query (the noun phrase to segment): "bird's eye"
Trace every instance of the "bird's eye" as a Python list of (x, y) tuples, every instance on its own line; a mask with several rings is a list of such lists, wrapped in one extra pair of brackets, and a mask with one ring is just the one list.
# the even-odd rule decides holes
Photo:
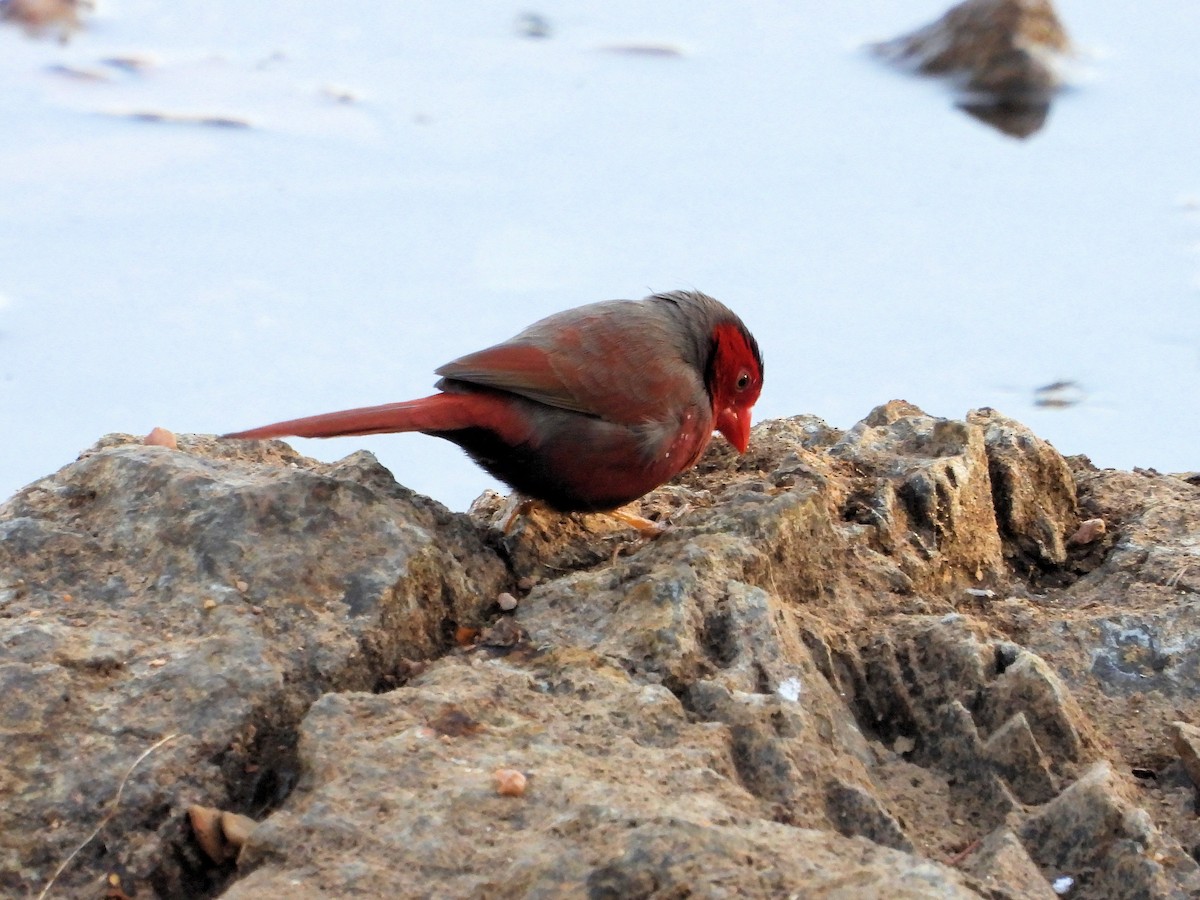
[(739, 375), (739, 376), (736, 382), (736, 390), (743, 391), (749, 386), (751, 381), (751, 377), (749, 373), (743, 370)]

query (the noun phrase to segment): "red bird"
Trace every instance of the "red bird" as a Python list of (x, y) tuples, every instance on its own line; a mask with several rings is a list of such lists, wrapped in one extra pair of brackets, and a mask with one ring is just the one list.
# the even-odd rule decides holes
[(295, 419), (227, 435), (231, 438), (318, 437), (416, 431), (447, 439), (463, 448), (481, 467), (525, 497), (539, 500), (561, 512), (611, 510), (638, 498), (694, 465), (717, 430), (742, 453), (748, 448), (752, 408), (762, 390), (763, 366), (758, 344), (739, 318), (720, 302), (699, 292), (675, 291), (635, 301), (615, 300), (586, 305), (547, 317), (503, 343), (460, 358), (437, 369), (439, 393), (420, 399)]

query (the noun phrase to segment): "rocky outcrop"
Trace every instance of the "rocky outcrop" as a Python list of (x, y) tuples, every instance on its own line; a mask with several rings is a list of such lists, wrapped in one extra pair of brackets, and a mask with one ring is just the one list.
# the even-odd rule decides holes
[(412, 662), (439, 654), (458, 623), (480, 618), (507, 574), (471, 524), (402, 489), (369, 455), (355, 455), (333, 466), (314, 465), (283, 447), (242, 447), (209, 439), (182, 440), (180, 451), (111, 439), (101, 443), (77, 463), (19, 493), (0, 509), (0, 730), (6, 751), (1, 777), (7, 799), (0, 807), (0, 892), (16, 896), (39, 886), (106, 812), (130, 763), (153, 742), (174, 735), (131, 773), (114, 816), (58, 881), (92, 897), (109, 875), (170, 897), (201, 894), (223, 881), (198, 854), (180, 810), (204, 801), (260, 816), (290, 793), (302, 768), (294, 736), (311, 703), (328, 691), (383, 690), (406, 679)]
[(64, 43), (68, 40), (72, 33), (82, 27), (83, 14), (93, 10), (92, 3), (79, 0), (0, 0), (0, 22), (11, 22), (21, 26), (30, 36), (55, 35)]
[(876, 53), (891, 62), (922, 74), (950, 78), (961, 94), (960, 108), (1012, 136), (1025, 137), (1039, 130), (1045, 121), (1053, 95), (1062, 87), (1062, 61), (1072, 47), (1051, 0), (966, 0), (947, 11), (941, 18), (911, 33), (872, 46)]
[[(508, 535), (491, 526), (501, 504), (487, 497), (466, 517), (404, 490), (366, 453), (329, 465), (301, 458), (281, 443), (242, 444), (181, 435), (175, 450), (114, 436), (0, 508), (0, 727), (7, 752), (0, 766), (0, 892), (117, 896), (666, 897), (670, 896), (971, 897), (1079, 897), (1185, 897), (1200, 890), (1193, 784), (1200, 708), (1194, 623), (1200, 579), (1200, 488), (1182, 477), (1094, 470), (1084, 458), (1067, 460), (1019, 424), (987, 409), (950, 422), (895, 401), (843, 433), (810, 416), (760, 424), (745, 457), (718, 443), (692, 472), (642, 500), (642, 513), (672, 523), (656, 541), (638, 539), (615, 520), (530, 514)], [(203, 829), (227, 810), (224, 845)]]

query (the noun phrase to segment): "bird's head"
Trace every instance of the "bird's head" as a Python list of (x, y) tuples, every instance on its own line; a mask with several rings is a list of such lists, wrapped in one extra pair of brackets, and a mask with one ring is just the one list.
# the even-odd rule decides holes
[(705, 376), (706, 385), (713, 402), (714, 426), (741, 454), (748, 449), (751, 424), (751, 410), (758, 399), (763, 385), (763, 362), (756, 340), (740, 321), (718, 323), (712, 330), (712, 347)]

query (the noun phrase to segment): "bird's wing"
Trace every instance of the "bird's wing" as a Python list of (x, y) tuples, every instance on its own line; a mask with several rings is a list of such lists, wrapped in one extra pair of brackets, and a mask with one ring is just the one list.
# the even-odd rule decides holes
[(615, 422), (634, 424), (658, 420), (668, 411), (705, 396), (702, 375), (682, 360), (678, 344), (661, 316), (648, 315), (636, 304), (604, 303), (562, 313), (538, 323), (511, 340), (452, 361), (437, 370), (437, 375), (518, 394), (538, 402)]
[(548, 352), (543, 348), (527, 344), (508, 342), (466, 355), (439, 368), (436, 373), (447, 378), (518, 394), (541, 403), (577, 412), (593, 414), (585, 398), (579, 397), (557, 372)]

